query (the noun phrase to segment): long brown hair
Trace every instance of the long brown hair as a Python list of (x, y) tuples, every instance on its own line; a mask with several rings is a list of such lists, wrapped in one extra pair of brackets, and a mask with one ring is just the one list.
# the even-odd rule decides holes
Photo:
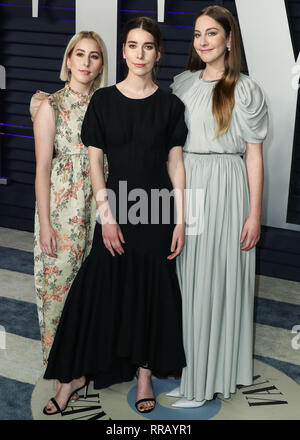
[[(140, 28), (150, 33), (154, 38), (154, 44), (156, 49), (156, 53), (162, 53), (162, 34), (159, 26), (157, 22), (150, 17), (142, 16), (143, 17), (138, 17), (130, 19), (124, 26), (122, 33), (122, 39), (124, 46), (126, 43), (128, 34), (131, 30), (135, 29)], [(152, 74), (152, 78), (155, 83), (157, 82), (157, 62), (153, 69)]]
[[(203, 15), (207, 15), (217, 21), (224, 29), (226, 38), (228, 38), (231, 31), (231, 47), (230, 51), (226, 50), (224, 61), (225, 65), (223, 76), (216, 84), (214, 88), (212, 104), (212, 110), (217, 125), (216, 138), (227, 131), (230, 121), (235, 101), (234, 98), (234, 92), (235, 86), (239, 78), (241, 70), (241, 42), (239, 28), (233, 16), (227, 9), (220, 6), (211, 6), (202, 10), (197, 16), (194, 25), (195, 26), (198, 18)], [(201, 60), (194, 47), (192, 41), (188, 60), (187, 69), (193, 71), (204, 69), (207, 64)]]

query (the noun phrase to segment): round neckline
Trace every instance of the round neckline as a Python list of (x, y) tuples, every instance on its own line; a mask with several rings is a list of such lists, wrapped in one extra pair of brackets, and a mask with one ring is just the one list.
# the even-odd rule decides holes
[(202, 77), (204, 70), (201, 70), (199, 76), (199, 80), (204, 83), (210, 84), (218, 82), (220, 80), (204, 80)]
[(86, 99), (86, 98), (90, 98), (94, 91), (93, 87), (92, 87), (90, 92), (88, 93), (90, 94), (84, 94), (80, 92), (78, 92), (71, 88), (70, 84), (69, 83), (68, 81), (66, 84), (66, 86), (67, 90), (71, 92), (73, 94), (77, 95), (79, 97)]
[(125, 95), (118, 89), (116, 85), (114, 85), (114, 87), (120, 95), (126, 99), (133, 101), (143, 101), (152, 97), (160, 90), (160, 87), (159, 87), (150, 95), (146, 97), (142, 98), (131, 98)]

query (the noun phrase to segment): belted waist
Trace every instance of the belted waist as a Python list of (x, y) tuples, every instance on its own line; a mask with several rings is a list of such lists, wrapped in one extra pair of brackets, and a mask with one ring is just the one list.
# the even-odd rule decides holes
[(225, 153), (211, 152), (192, 152), (183, 150), (183, 153), (188, 154), (203, 155), (216, 155), (221, 156), (225, 155), (236, 156), (242, 156), (245, 154), (243, 153), (231, 153), (223, 152)]

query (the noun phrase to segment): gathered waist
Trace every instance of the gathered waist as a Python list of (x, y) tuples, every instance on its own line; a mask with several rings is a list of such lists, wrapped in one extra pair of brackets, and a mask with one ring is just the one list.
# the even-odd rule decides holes
[(60, 153), (60, 152), (55, 155), (55, 158), (59, 159), (64, 157), (67, 156), (65, 157), (76, 155), (74, 156), (79, 156), (88, 157), (88, 152), (84, 152), (80, 151), (81, 152), (70, 152)]

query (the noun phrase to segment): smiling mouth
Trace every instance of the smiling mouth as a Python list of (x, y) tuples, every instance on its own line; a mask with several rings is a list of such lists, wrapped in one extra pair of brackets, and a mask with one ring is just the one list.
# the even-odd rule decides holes
[(201, 50), (202, 53), (204, 53), (212, 51), (212, 49), (204, 49), (206, 50)]

